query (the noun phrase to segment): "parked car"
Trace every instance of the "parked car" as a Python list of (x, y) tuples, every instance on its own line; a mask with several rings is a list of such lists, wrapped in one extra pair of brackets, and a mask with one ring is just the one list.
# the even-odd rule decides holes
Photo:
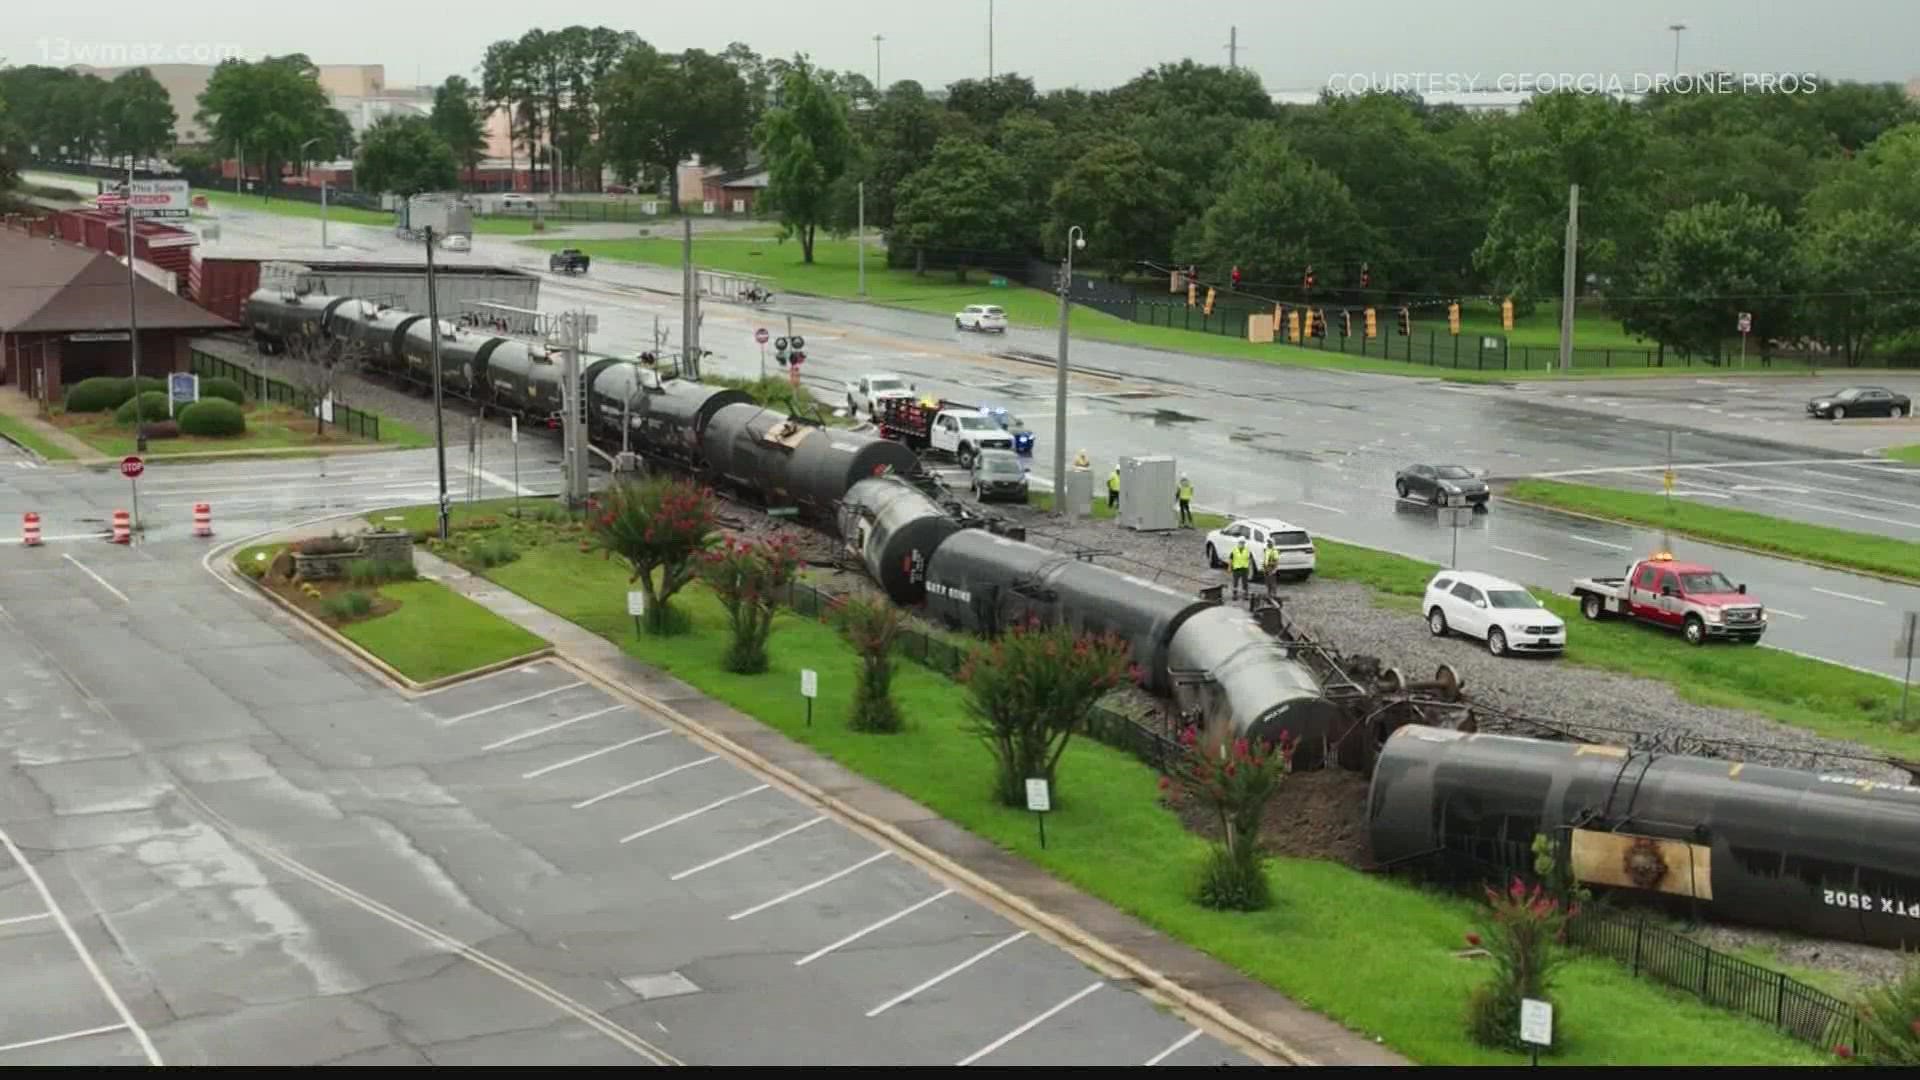
[(1807, 411), (1812, 417), (1839, 420), (1851, 416), (1885, 416), (1900, 418), (1911, 414), (1911, 403), (1909, 397), (1878, 387), (1850, 387), (1833, 394), (1817, 397), (1807, 402)]
[(1428, 583), (1422, 601), (1431, 634), (1443, 637), (1452, 632), (1484, 640), (1489, 652), (1498, 657), (1512, 653), (1558, 653), (1566, 649), (1566, 623), (1543, 606), (1525, 587), (1485, 573), (1442, 569)]
[(1485, 509), (1490, 497), (1489, 486), (1472, 471), (1460, 465), (1450, 464), (1431, 465), (1414, 463), (1396, 472), (1395, 489), (1400, 498), (1423, 498), (1437, 506), (1447, 504), (1452, 496), (1458, 496), (1476, 509)]
[(441, 245), (444, 250), (465, 252), (471, 250), (471, 242), (469, 237), (463, 234), (451, 234), (442, 238)]
[(532, 211), (537, 209), (539, 203), (532, 196), (520, 194), (506, 194), (500, 197), (500, 209), (505, 210), (519, 210)]
[(905, 377), (893, 372), (874, 372), (846, 384), (846, 398), (849, 417), (857, 417), (863, 410), (871, 420), (877, 418), (877, 401), (888, 398), (912, 398), (916, 388)]
[(987, 449), (981, 451), (974, 459), (970, 472), (970, 484), (973, 494), (983, 502), (1005, 497), (1024, 503), (1029, 502), (1029, 481), (1027, 471), (1016, 452), (1002, 449)]
[(579, 249), (567, 248), (550, 254), (550, 272), (579, 273), (586, 273), (590, 266), (590, 256)]
[(1253, 577), (1260, 578), (1267, 547), (1271, 544), (1278, 552), (1280, 574), (1299, 580), (1309, 578), (1316, 568), (1315, 547), (1308, 531), (1278, 518), (1235, 519), (1226, 527), (1209, 532), (1206, 538), (1205, 551), (1210, 569), (1225, 566), (1230, 553), (1244, 536), (1253, 561)]
[(970, 305), (955, 315), (955, 329), (969, 329), (977, 331), (988, 331), (1005, 332), (1007, 328), (1007, 321), (1004, 309), (996, 305)]

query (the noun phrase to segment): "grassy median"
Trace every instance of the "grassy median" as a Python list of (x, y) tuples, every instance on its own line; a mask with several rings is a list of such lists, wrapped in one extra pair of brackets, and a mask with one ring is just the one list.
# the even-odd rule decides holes
[(8, 415), (0, 415), (0, 435), (49, 461), (74, 459), (75, 455), (65, 448), (49, 440), (28, 422)]
[[(788, 613), (778, 617), (770, 644), (772, 669), (759, 677), (734, 676), (720, 666), (727, 634), (724, 610), (700, 585), (674, 599), (691, 621), (691, 633), (667, 638), (638, 638), (623, 605), (628, 577), (619, 564), (578, 550), (577, 535), (556, 521), (545, 540), (505, 524), (469, 530), (480, 545), (487, 533), (521, 538), (513, 561), (475, 570), (525, 598), (615, 642), (632, 656), (677, 677), (1168, 933), (1419, 1061), (1436, 1064), (1521, 1063), (1522, 1057), (1482, 1050), (1467, 1040), (1459, 1014), (1466, 995), (1486, 970), (1454, 957), (1475, 913), (1474, 904), (1320, 860), (1280, 859), (1269, 869), (1279, 905), (1255, 916), (1209, 912), (1190, 901), (1185, 890), (1207, 847), (1157, 802), (1157, 773), (1128, 755), (1090, 740), (1075, 740), (1063, 762), (1047, 848), (1041, 850), (1031, 816), (990, 801), (991, 757), (964, 728), (963, 700), (946, 677), (903, 662), (893, 684), (909, 730), (892, 736), (859, 735), (845, 726), (858, 659), (829, 627)], [(1611, 961), (1579, 956), (1560, 976), (1559, 1062), (1571, 1064), (1814, 1063), (1824, 1056), (1765, 1027), (1639, 980)], [(808, 727), (797, 679), (803, 665), (820, 673), (814, 720)], [(424, 520), (432, 510), (372, 516)]]
[(1920, 545), (1895, 538), (1805, 523), (1748, 511), (1700, 505), (1684, 498), (1669, 501), (1667, 496), (1624, 491), (1591, 485), (1522, 478), (1507, 487), (1505, 494), (1513, 499), (1668, 530), (1676, 534), (1753, 549), (1824, 564), (1920, 581)]

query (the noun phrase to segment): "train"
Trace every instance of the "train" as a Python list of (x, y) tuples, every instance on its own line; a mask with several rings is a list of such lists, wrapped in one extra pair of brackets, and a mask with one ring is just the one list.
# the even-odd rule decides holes
[[(596, 356), (582, 360), (590, 438), (603, 445), (628, 446), (650, 467), (679, 472), (791, 516), (829, 535), (892, 601), (952, 630), (990, 636), (1031, 618), (1124, 637), (1143, 688), (1172, 702), (1181, 719), (1257, 739), (1287, 731), (1296, 742), (1295, 769), (1337, 767), (1372, 774), (1367, 826), (1377, 866), (1497, 867), (1531, 877), (1534, 833), (1562, 836), (1575, 877), (1592, 885), (1684, 901), (1730, 921), (1780, 926), (1876, 945), (1920, 946), (1920, 787), (1640, 750), (1580, 739), (1524, 737), (1475, 730), (1488, 721), (1463, 702), (1458, 676), (1444, 666), (1431, 681), (1415, 682), (1367, 657), (1340, 657), (1290, 630), (1263, 596), (1246, 608), (1222, 602), (1218, 587), (1189, 593), (1068, 553), (1028, 543), (1021, 526), (966, 506), (901, 442), (760, 406), (742, 391), (676, 376), (637, 359)], [(307, 334), (331, 344), (358, 342), (363, 363), (413, 383), (431, 385), (431, 327), (425, 316), (363, 299), (260, 290), (249, 300), (248, 322), (263, 350)], [(443, 388), (484, 407), (537, 419), (556, 417), (562, 406), (556, 358), (526, 339), (444, 320), (438, 329)]]

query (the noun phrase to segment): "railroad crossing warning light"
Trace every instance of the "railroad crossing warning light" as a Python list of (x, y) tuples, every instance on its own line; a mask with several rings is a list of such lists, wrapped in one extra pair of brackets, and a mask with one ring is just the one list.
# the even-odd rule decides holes
[(789, 344), (787, 337), (781, 336), (775, 339), (775, 356), (779, 365), (786, 366)]
[(1509, 331), (1513, 330), (1513, 324), (1514, 306), (1512, 300), (1509, 298), (1502, 301), (1502, 314), (1503, 328)]
[(1377, 317), (1375, 308), (1370, 307), (1365, 310), (1365, 335), (1368, 340), (1377, 337)]
[(1216, 291), (1214, 287), (1209, 287), (1203, 308), (1203, 314), (1210, 316), (1215, 301)]
[(1300, 313), (1297, 309), (1287, 313), (1287, 328), (1288, 340), (1292, 343), (1299, 343), (1301, 339)]
[(1398, 320), (1399, 334), (1402, 336), (1410, 336), (1410, 309), (1405, 306), (1401, 306), (1398, 311)]
[(1195, 305), (1197, 296), (1197, 285), (1190, 277), (1187, 290), (1187, 306), (1191, 307)]
[(1456, 302), (1448, 305), (1448, 317), (1450, 333), (1457, 336), (1460, 332), (1460, 305)]

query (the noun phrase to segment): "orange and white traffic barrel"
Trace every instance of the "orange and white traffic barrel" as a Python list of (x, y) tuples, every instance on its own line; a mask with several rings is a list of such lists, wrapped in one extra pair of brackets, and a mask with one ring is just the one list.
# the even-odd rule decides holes
[(194, 535), (198, 537), (212, 537), (210, 505), (204, 502), (194, 504), (193, 517)]
[(115, 510), (113, 517), (113, 534), (111, 542), (122, 544), (130, 544), (130, 514), (124, 510)]
[(33, 512), (26, 512), (23, 517), (23, 546), (39, 546), (41, 542), (41, 530), (39, 514)]

